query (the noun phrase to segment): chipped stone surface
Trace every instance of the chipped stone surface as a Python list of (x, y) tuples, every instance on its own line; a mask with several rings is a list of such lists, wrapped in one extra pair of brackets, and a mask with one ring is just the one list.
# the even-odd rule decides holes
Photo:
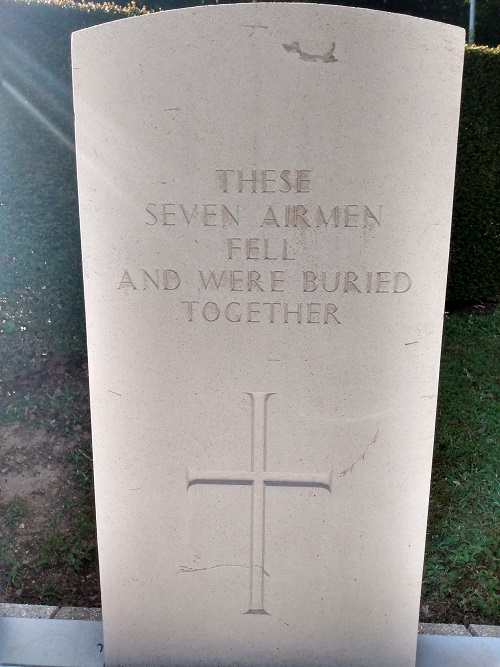
[(53, 617), (59, 609), (57, 606), (39, 605), (22, 604), (4, 603), (0, 603), (0, 617), (32, 618), (35, 619), (49, 619)]
[(456, 624), (432, 623), (419, 623), (418, 628), (418, 633), (421, 634), (439, 635), (462, 636), (471, 636), (471, 634), (464, 625)]
[(182, 9), (104, 24), (74, 35), (74, 92), (92, 407), (95, 482), (107, 665), (206, 663), (216, 665), (346, 664), (409, 667), (414, 665), (451, 216), (464, 32), (460, 29), (411, 17), (352, 8), (303, 4), (253, 3)]

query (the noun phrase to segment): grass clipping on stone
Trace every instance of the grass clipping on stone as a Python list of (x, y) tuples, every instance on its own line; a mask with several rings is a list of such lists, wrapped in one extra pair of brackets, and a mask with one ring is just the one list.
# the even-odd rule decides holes
[[(38, 373), (29, 372), (3, 385), (0, 392), (0, 601), (85, 606), (100, 606), (93, 495), (87, 367), (78, 367), (71, 358), (49, 358)], [(467, 313), (446, 314), (427, 545), (422, 593), (421, 620), (425, 622), (500, 623), (500, 309), (488, 310), (477, 307)]]

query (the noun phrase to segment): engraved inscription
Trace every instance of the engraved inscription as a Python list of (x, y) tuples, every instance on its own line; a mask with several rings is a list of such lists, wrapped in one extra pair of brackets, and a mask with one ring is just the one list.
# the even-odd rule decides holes
[(369, 271), (362, 274), (353, 271), (339, 272), (317, 272), (308, 270), (303, 272), (303, 292), (313, 292), (317, 290), (329, 292), (360, 293), (375, 293), (379, 294), (390, 293), (406, 293), (412, 285), (411, 277), (405, 272)]
[[(294, 270), (295, 258), (285, 239), (268, 239), (232, 237), (226, 240), (226, 256), (232, 263), (256, 260), (293, 261), (282, 269), (199, 269), (185, 280), (175, 269), (150, 268), (122, 269), (116, 280), (117, 290), (138, 294), (145, 291), (176, 295), (181, 285), (184, 290), (190, 287), (196, 289), (199, 298), (195, 300), (184, 299), (180, 301), (187, 322), (214, 322), (280, 324), (342, 324), (343, 316), (339, 307), (345, 299), (360, 295), (370, 295), (382, 300), (388, 299), (384, 295), (403, 295), (412, 288), (412, 278), (405, 271), (372, 271), (348, 270), (340, 271)], [(292, 300), (288, 295), (302, 292), (315, 301)], [(332, 303), (330, 293), (340, 300), (336, 304)], [(321, 299), (326, 296), (330, 300), (326, 303)], [(209, 301), (202, 300), (203, 293)]]
[(177, 289), (182, 281), (177, 271), (170, 269), (156, 269), (152, 270), (140, 269), (138, 278), (135, 278), (135, 282), (127, 269), (124, 270), (117, 289), (130, 289), (135, 290), (139, 289), (144, 290), (151, 289), (171, 291)]
[(338, 307), (331, 303), (309, 302), (260, 302), (254, 301), (248, 302), (232, 301), (226, 304), (219, 304), (213, 301), (202, 303), (198, 301), (181, 301), (186, 308), (187, 318), (189, 322), (201, 321), (203, 319), (208, 322), (215, 322), (220, 319), (235, 323), (245, 322), (249, 323), (316, 324), (342, 324), (337, 316)]
[(288, 240), (283, 238), (281, 242), (274, 241), (274, 243), (268, 238), (261, 239), (257, 238), (227, 238), (228, 250), (228, 259), (263, 260), (296, 260), (291, 254), (288, 244)]
[(251, 486), (250, 566), (250, 604), (246, 614), (255, 614), (268, 615), (264, 607), (265, 541), (265, 495), (267, 486), (316, 487), (331, 491), (333, 468), (321, 473), (302, 473), (272, 472), (266, 470), (267, 426), (267, 405), (269, 398), (276, 394), (269, 392), (247, 392), (251, 399), (251, 460), (250, 471), (217, 471), (197, 470), (187, 467), (187, 488), (194, 484), (234, 484)]
[[(207, 193), (192, 199), (176, 200), (172, 192), (152, 191), (146, 200), (142, 222), (152, 234), (168, 234), (177, 239), (192, 231), (194, 243), (206, 242), (210, 235), (219, 243), (220, 258), (230, 265), (181, 268), (181, 273), (173, 269), (124, 267), (115, 280), (115, 287), (129, 298), (148, 292), (147, 298), (155, 298), (154, 292), (176, 301), (185, 321), (193, 323), (244, 324), (340, 324), (347, 322), (344, 308), (353, 295), (374, 295), (383, 302), (389, 299), (380, 295), (404, 296), (413, 286), (409, 273), (387, 266), (381, 271), (373, 270), (362, 260), (363, 269), (337, 271), (335, 266), (314, 266), (313, 244), (330, 236), (340, 242), (340, 236), (345, 235), (347, 244), (364, 248), (371, 238), (398, 222), (391, 218), (390, 205), (352, 195), (340, 192), (332, 178), (317, 168), (295, 165), (291, 168), (253, 164), (252, 166), (236, 165), (213, 170), (214, 196)], [(306, 53), (297, 41), (283, 47), (306, 61), (335, 62), (335, 44), (323, 55)], [(330, 182), (320, 189), (329, 199), (318, 202), (315, 193), (319, 180), (326, 176)], [(157, 179), (161, 186), (174, 186), (175, 182)]]
[(205, 227), (228, 226), (238, 226), (240, 221), (240, 214), (239, 205), (235, 205), (232, 209), (223, 204), (219, 205), (212, 203), (195, 204), (191, 205), (170, 203), (161, 203), (149, 202), (145, 209), (147, 214), (146, 223), (148, 226), (159, 225), (170, 227), (178, 225), (186, 225), (197, 224)]
[[(327, 205), (310, 202), (303, 204), (287, 204), (283, 205), (269, 204), (263, 206), (252, 221), (240, 204), (224, 205), (199, 203), (189, 204), (179, 203), (149, 202), (145, 208), (145, 225), (150, 226), (159, 226), (167, 228), (182, 227), (214, 228), (240, 227), (252, 224), (259, 228), (296, 228), (300, 229), (317, 228), (322, 230), (366, 228), (372, 229), (382, 226), (382, 205), (354, 203), (342, 204), (331, 202)], [(299, 181), (299, 187), (303, 187), (310, 181)], [(308, 190), (298, 190), (298, 192), (308, 192)]]
[(286, 193), (292, 192), (299, 193), (306, 193), (310, 192), (310, 170), (306, 169), (289, 170), (287, 169), (283, 170), (278, 174), (277, 170), (271, 169), (254, 169), (250, 170), (236, 169), (215, 170), (219, 180), (222, 193), (235, 192), (239, 193), (248, 192), (255, 193), (259, 192), (264, 193), (273, 193), (277, 192)]
[(264, 274), (256, 270), (242, 271), (244, 270), (227, 270), (217, 271), (213, 270), (207, 271), (199, 270), (198, 272), (203, 286), (205, 290), (213, 289), (218, 290), (223, 288), (224, 286), (231, 291), (269, 291), (284, 292), (285, 272), (281, 270), (275, 270), (268, 273)]

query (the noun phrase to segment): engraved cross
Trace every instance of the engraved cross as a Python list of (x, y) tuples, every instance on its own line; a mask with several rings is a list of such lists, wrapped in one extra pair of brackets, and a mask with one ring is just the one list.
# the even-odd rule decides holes
[(266, 470), (267, 420), (267, 401), (275, 393), (257, 392), (247, 392), (251, 399), (252, 414), (251, 419), (251, 471), (217, 471), (197, 470), (187, 467), (187, 488), (194, 484), (234, 484), (251, 486), (251, 520), (250, 543), (250, 604), (247, 614), (267, 614), (264, 608), (264, 587), (265, 527), (265, 494), (267, 486), (316, 487), (327, 489), (331, 493), (333, 468), (323, 473), (302, 473), (272, 472)]

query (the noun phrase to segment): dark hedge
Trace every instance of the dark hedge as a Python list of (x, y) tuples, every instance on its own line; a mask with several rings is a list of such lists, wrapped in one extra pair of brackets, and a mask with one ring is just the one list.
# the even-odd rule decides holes
[[(469, 20), (470, 0), (320, 0), (324, 4), (344, 5), (404, 14), (456, 25), (468, 30)], [(475, 44), (497, 47), (500, 43), (500, 0), (478, 0), (475, 12)], [(154, 10), (179, 8), (187, 6), (209, 4), (216, 4), (214, 0), (140, 0), (141, 6), (145, 5), (148, 9)], [(242, 2), (250, 0), (219, 0), (219, 2)]]
[(134, 6), (124, 9), (111, 5), (33, 2), (0, 0), (0, 379), (51, 355), (86, 355), (86, 349), (74, 147), (70, 57), (70, 35), (73, 31), (107, 21), (143, 13)]
[(448, 285), (448, 298), (454, 300), (497, 300), (500, 295), (500, 48), (472, 47), (466, 49), (459, 134), (451, 249)]
[[(144, 12), (133, 4), (124, 9), (112, 4), (0, 0), (0, 376), (5, 377), (51, 354), (85, 356), (84, 316), (73, 134), (70, 56), (70, 35), (74, 30)], [(500, 240), (500, 50), (478, 47), (466, 50), (462, 109), (459, 142), (448, 295), (451, 300), (496, 300), (500, 295), (500, 264), (498, 257)]]

